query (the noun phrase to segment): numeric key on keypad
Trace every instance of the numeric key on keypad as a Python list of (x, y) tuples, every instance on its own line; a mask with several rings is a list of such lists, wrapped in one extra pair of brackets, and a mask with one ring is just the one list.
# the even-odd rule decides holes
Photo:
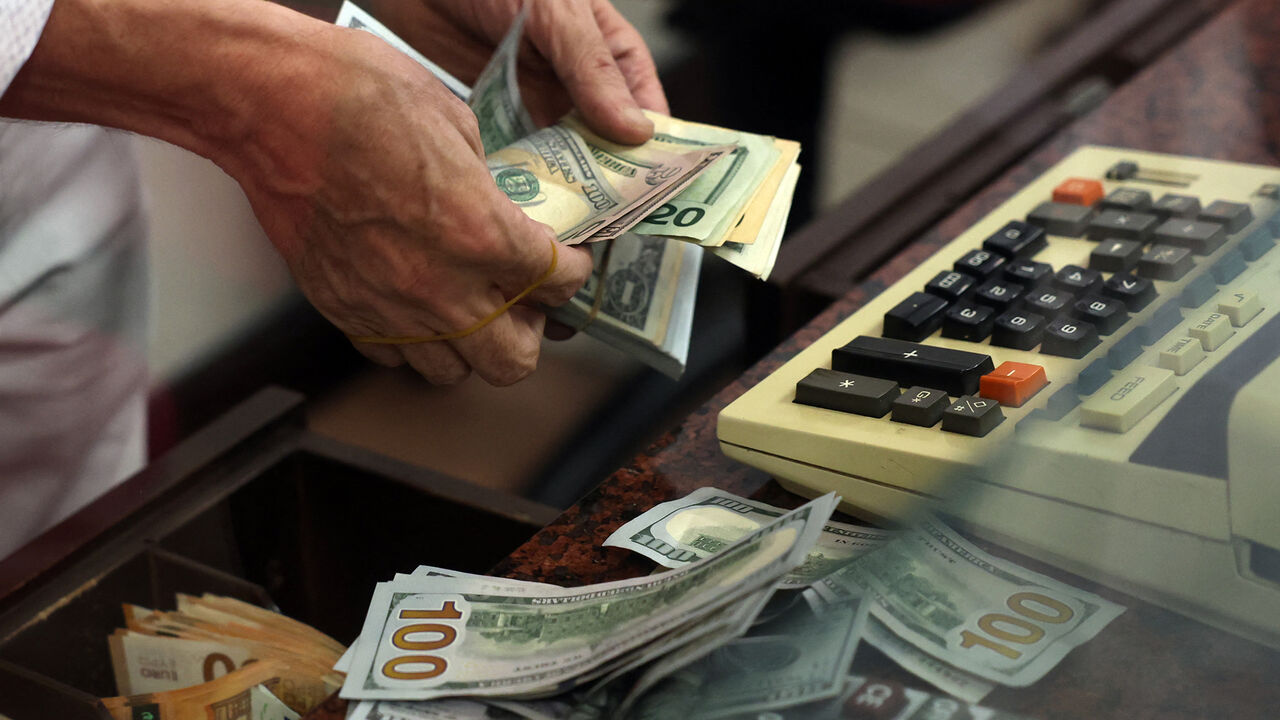
[(837, 370), (893, 380), (903, 386), (919, 385), (939, 389), (954, 395), (972, 394), (977, 392), (980, 377), (993, 369), (993, 361), (986, 355), (915, 343), (863, 335), (855, 338), (847, 344), (832, 351), (832, 367)]
[(1155, 241), (1161, 244), (1187, 248), (1199, 255), (1207, 255), (1218, 249), (1227, 240), (1223, 225), (1217, 223), (1180, 219), (1172, 219), (1160, 225), (1155, 232)]
[(1044, 229), (1048, 234), (1069, 237), (1080, 237), (1084, 234), (1094, 213), (1090, 207), (1067, 203), (1044, 202), (1030, 212), (1026, 221)]
[(1092, 251), (1090, 255), (1089, 268), (1107, 272), (1125, 272), (1137, 265), (1142, 253), (1142, 244), (1136, 241), (1128, 240), (1111, 239), (1100, 242)]
[(1229, 202), (1221, 200), (1217, 200), (1206, 207), (1199, 213), (1199, 218), (1207, 222), (1220, 223), (1225, 226), (1228, 233), (1235, 233), (1247, 226), (1253, 219), (1251, 207), (1246, 204)]
[(1058, 271), (1054, 278), (1054, 285), (1061, 289), (1079, 296), (1093, 292), (1102, 282), (1101, 275), (1098, 271), (1068, 264)]
[(1191, 252), (1188, 248), (1157, 244), (1152, 246), (1139, 261), (1137, 271), (1140, 276), (1158, 280), (1175, 281), (1180, 279), (1195, 265), (1191, 257)]
[(928, 336), (941, 325), (948, 303), (941, 298), (927, 293), (916, 292), (884, 314), (884, 332), (885, 337), (911, 341), (918, 341)]
[(1072, 294), (1061, 290), (1047, 289), (1033, 292), (1027, 295), (1023, 303), (1027, 310), (1049, 319), (1055, 318), (1075, 300)]
[(959, 272), (964, 272), (980, 279), (984, 279), (990, 276), (1005, 263), (1005, 258), (999, 254), (986, 250), (971, 250), (954, 263), (953, 269)]
[(1124, 210), (1104, 210), (1089, 222), (1088, 235), (1091, 240), (1123, 239), (1144, 242), (1150, 237), (1159, 224), (1159, 220), (1155, 215)]
[(1049, 323), (1042, 340), (1041, 352), (1045, 354), (1074, 358), (1081, 358), (1099, 344), (1097, 329), (1090, 323), (1073, 318), (1059, 318)]
[(943, 337), (974, 342), (979, 342), (991, 335), (996, 312), (987, 306), (964, 303), (949, 307), (943, 320), (942, 333)]
[(1150, 280), (1129, 274), (1115, 274), (1105, 282), (1102, 290), (1103, 294), (1116, 299), (1122, 301), (1130, 312), (1138, 312), (1147, 306), (1156, 296), (1156, 291), (1153, 284)]
[(1005, 278), (1017, 283), (1026, 288), (1034, 288), (1047, 282), (1052, 278), (1053, 270), (1051, 266), (1046, 263), (1023, 260), (1015, 260), (1005, 266), (1002, 274)]
[(1127, 188), (1117, 188), (1099, 202), (1099, 209), (1105, 210), (1109, 209), (1144, 212), (1152, 205), (1152, 196), (1146, 191)]
[(893, 402), (899, 395), (898, 385), (890, 380), (868, 377), (818, 367), (798, 383), (794, 402), (812, 406), (872, 417), (882, 417), (888, 413)]
[(1076, 317), (1094, 326), (1099, 334), (1103, 336), (1110, 335), (1127, 321), (1128, 314), (1123, 303), (1117, 300), (1092, 296), (1076, 302), (1073, 308)]
[(973, 290), (977, 283), (973, 277), (965, 273), (954, 271), (944, 271), (937, 274), (924, 288), (927, 293), (943, 298), (949, 302), (953, 302), (966, 296)]
[(1025, 350), (1030, 350), (1040, 343), (1044, 333), (1045, 317), (1033, 313), (1014, 310), (1006, 312), (996, 318), (992, 334), (992, 344), (997, 346)]
[(1009, 308), (1023, 293), (1023, 286), (1011, 282), (1000, 280), (990, 280), (981, 285), (975, 292), (973, 298), (976, 302), (989, 306), (1001, 311)]
[(986, 239), (983, 244), (984, 249), (997, 253), (1007, 258), (1030, 257), (1047, 246), (1046, 234), (1042, 228), (1027, 223), (1016, 221), (1010, 221), (999, 231)]
[(985, 398), (970, 396), (962, 396), (946, 408), (943, 415), (942, 430), (979, 437), (987, 434), (1004, 420), (1004, 416), (997, 401)]
[(896, 422), (926, 427), (931, 427), (940, 421), (945, 410), (951, 401), (944, 391), (915, 386), (910, 388), (893, 401), (891, 419)]

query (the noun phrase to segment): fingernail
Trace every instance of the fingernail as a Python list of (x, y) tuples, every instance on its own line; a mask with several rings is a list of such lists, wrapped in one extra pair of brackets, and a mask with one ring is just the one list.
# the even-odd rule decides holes
[(647, 135), (651, 136), (654, 130), (654, 124), (639, 108), (634, 106), (624, 110), (624, 117), (627, 123), (638, 131), (643, 131)]

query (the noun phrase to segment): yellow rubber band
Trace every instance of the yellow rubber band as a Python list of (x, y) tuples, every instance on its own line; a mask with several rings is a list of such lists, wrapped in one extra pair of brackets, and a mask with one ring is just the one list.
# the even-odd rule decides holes
[(372, 336), (349, 336), (353, 342), (374, 344), (395, 345), (414, 344), (459, 339), (470, 335), (482, 329), (505, 313), (517, 303), (539, 287), (549, 279), (556, 269), (558, 260), (558, 243), (556, 239), (551, 239), (552, 257), (548, 268), (535, 282), (471, 327), (459, 331), (429, 336), (410, 336), (394, 337)]

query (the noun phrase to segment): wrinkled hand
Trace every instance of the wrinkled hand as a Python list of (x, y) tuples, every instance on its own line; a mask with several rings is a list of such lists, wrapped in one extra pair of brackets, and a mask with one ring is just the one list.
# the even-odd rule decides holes
[[(641, 36), (607, 0), (527, 0), (532, 3), (519, 58), (519, 77), (524, 101), (539, 124), (549, 124), (575, 107), (596, 133), (619, 142), (640, 143), (652, 136), (652, 124), (639, 111), (640, 107), (668, 114), (668, 107), (651, 55)], [(433, 60), (469, 84), (473, 83), (521, 7), (520, 0), (375, 0), (370, 9), (382, 21)]]
[[(498, 190), (484, 164), (477, 123), (470, 110), (422, 68), (369, 33), (337, 29), (328, 45), (333, 60), (283, 102), (275, 133), (260, 152), (235, 151), (224, 166), (241, 183), (264, 229), (282, 254), (306, 297), (335, 325), (350, 336), (429, 336), (469, 328), (544, 275), (552, 259), (553, 230), (528, 218)], [(535, 368), (546, 316), (533, 305), (565, 303), (590, 275), (591, 255), (581, 248), (559, 247), (556, 272), (530, 296), (478, 332), (460, 339), (405, 345), (355, 344), (366, 356), (388, 366), (407, 362), (433, 383), (456, 383), (473, 371), (494, 385), (511, 384)]]

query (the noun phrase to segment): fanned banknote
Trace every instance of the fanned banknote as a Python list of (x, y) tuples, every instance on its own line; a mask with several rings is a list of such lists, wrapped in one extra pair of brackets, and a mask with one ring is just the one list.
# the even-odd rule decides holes
[[(620, 527), (604, 541), (603, 546), (628, 549), (641, 554), (666, 567), (679, 567), (712, 555), (744, 535), (784, 514), (785, 510), (734, 495), (712, 487), (703, 487), (682, 498), (657, 505)], [(814, 548), (801, 566), (787, 573), (779, 587), (796, 589), (806, 587), (854, 559), (881, 546), (893, 537), (893, 532), (828, 520)]]
[(1125, 609), (1096, 595), (1072, 587), (981, 551), (935, 517), (919, 520), (890, 543), (820, 580), (813, 589), (826, 600), (839, 599), (845, 593), (868, 593), (876, 599), (871, 611), (891, 632), (925, 652), (957, 668), (1001, 684), (1024, 687), (1043, 677), (1072, 649), (1091, 639)]
[(535, 695), (562, 692), (580, 683), (580, 677), (603, 665), (768, 586), (804, 560), (838, 501), (829, 494), (781, 517), (706, 560), (657, 576), (558, 591), (496, 592), (478, 581), (461, 578), (428, 578), (380, 584), (376, 589), (342, 696), (353, 699), (428, 699), (464, 695)]

